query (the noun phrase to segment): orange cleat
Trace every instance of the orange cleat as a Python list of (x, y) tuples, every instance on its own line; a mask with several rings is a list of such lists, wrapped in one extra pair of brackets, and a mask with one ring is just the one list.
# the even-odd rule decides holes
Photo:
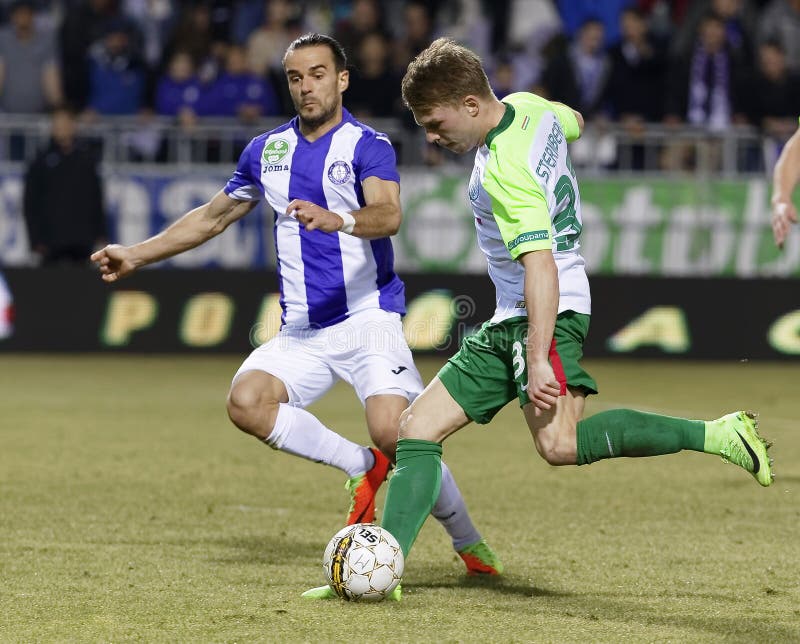
[(482, 575), (501, 575), (504, 569), (502, 562), (497, 555), (486, 542), (483, 538), (479, 541), (458, 551), (459, 555), (465, 563), (467, 570), (467, 574), (473, 576)]
[(351, 502), (347, 519), (347, 525), (359, 523), (373, 523), (375, 519), (375, 499), (377, 492), (381, 485), (386, 479), (391, 466), (389, 459), (381, 452), (375, 448), (370, 448), (375, 458), (375, 463), (372, 468), (363, 474), (350, 478), (345, 484), (345, 488), (350, 492)]

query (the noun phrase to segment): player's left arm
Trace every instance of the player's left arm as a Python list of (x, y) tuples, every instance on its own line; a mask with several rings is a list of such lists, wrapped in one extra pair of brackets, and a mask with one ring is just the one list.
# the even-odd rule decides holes
[(584, 131), (585, 123), (581, 113), (562, 103), (551, 101), (551, 104), (561, 125), (564, 130), (568, 143), (578, 139)]
[(775, 166), (773, 177), (773, 192), (771, 200), (772, 208), (772, 226), (775, 242), (779, 248), (783, 246), (792, 224), (798, 222), (798, 214), (791, 197), (800, 180), (800, 129), (798, 129), (786, 143)]

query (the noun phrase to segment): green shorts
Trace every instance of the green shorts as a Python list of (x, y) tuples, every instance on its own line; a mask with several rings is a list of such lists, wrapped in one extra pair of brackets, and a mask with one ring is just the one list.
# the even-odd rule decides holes
[[(496, 324), (485, 323), (478, 332), (464, 339), (460, 349), (438, 373), (438, 378), (470, 419), (479, 424), (488, 423), (505, 405), (516, 397), (522, 406), (531, 402), (524, 388), (528, 381), (525, 345), (525, 339), (528, 329), (527, 317), (515, 317)], [(581, 388), (586, 395), (598, 393), (596, 382), (580, 365), (583, 344), (589, 327), (590, 316), (566, 310), (557, 316), (549, 359), (561, 387), (561, 395), (565, 395), (567, 386)]]

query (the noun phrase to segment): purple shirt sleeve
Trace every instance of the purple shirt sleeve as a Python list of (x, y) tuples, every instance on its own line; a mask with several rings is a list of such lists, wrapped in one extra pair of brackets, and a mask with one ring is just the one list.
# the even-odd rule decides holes
[(397, 170), (396, 157), (394, 150), (387, 136), (381, 133), (376, 133), (362, 137), (357, 146), (355, 153), (355, 159), (358, 166), (358, 180), (363, 182), (366, 178), (373, 176), (382, 179), (399, 183), (399, 174)]
[(224, 188), (225, 194), (232, 198), (242, 201), (252, 201), (259, 200), (263, 194), (263, 187), (256, 173), (261, 168), (258, 155), (260, 148), (255, 138), (245, 148), (241, 155), (235, 172)]

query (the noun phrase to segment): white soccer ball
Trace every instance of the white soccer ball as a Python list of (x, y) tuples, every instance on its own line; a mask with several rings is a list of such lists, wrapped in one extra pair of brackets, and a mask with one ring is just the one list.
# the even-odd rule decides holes
[(323, 567), (328, 583), (341, 598), (351, 601), (378, 601), (383, 599), (393, 591), (400, 581), (404, 570), (404, 556), (396, 538), (378, 525), (361, 523), (348, 526), (336, 533), (326, 547), (323, 558)]

